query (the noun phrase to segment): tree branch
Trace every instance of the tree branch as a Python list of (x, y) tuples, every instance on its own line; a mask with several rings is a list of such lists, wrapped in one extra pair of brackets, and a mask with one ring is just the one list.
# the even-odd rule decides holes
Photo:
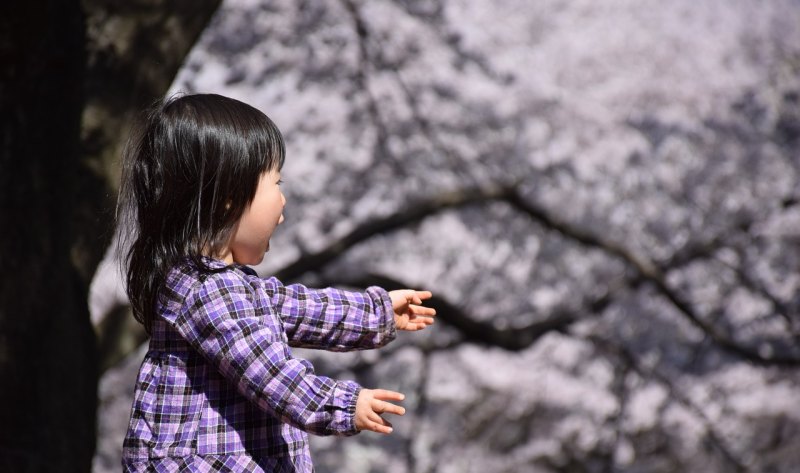
[(544, 210), (528, 202), (515, 189), (505, 194), (505, 200), (518, 210), (552, 230), (556, 231), (568, 238), (588, 247), (600, 249), (622, 260), (636, 271), (645, 281), (650, 283), (688, 320), (707, 335), (712, 341), (725, 350), (755, 363), (767, 365), (780, 365), (795, 366), (800, 365), (800, 358), (789, 355), (763, 355), (751, 347), (741, 345), (712, 325), (702, 319), (693, 306), (668, 285), (663, 273), (656, 264), (645, 257), (638, 255), (613, 241), (605, 240), (589, 232), (557, 219)]
[[(580, 319), (581, 310), (572, 311), (565, 309), (558, 309), (546, 319), (532, 323), (524, 327), (518, 327), (507, 329), (499, 329), (490, 323), (475, 320), (456, 306), (440, 296), (435, 296), (424, 304), (437, 310), (438, 320), (458, 330), (464, 341), (501, 348), (510, 351), (519, 351), (529, 347), (542, 336), (552, 331), (564, 331), (573, 323)], [(386, 276), (376, 275), (368, 275), (338, 282), (349, 286), (365, 288), (371, 286), (380, 286), (388, 290), (404, 289), (410, 287), (408, 284)], [(603, 296), (602, 301), (593, 301), (593, 304), (603, 304), (607, 296)]]
[(426, 201), (417, 202), (387, 217), (365, 222), (343, 237), (317, 252), (303, 255), (282, 269), (276, 272), (275, 276), (282, 280), (293, 280), (307, 272), (321, 269), (325, 265), (341, 255), (355, 245), (372, 237), (414, 224), (443, 211), (489, 200), (495, 200), (503, 196), (506, 190), (498, 187), (486, 187), (459, 191), (447, 192)]
[(650, 370), (646, 369), (638, 362), (637, 357), (623, 346), (616, 344), (597, 335), (590, 335), (584, 338), (600, 350), (614, 356), (645, 379), (652, 379), (666, 387), (670, 397), (686, 408), (700, 419), (705, 427), (708, 440), (722, 455), (725, 460), (733, 467), (735, 472), (746, 472), (750, 470), (731, 451), (716, 431), (713, 424), (699, 407), (680, 389), (674, 386), (671, 380), (666, 376), (660, 373), (655, 369)]
[[(304, 255), (275, 274), (281, 280), (292, 280), (309, 271), (318, 270), (357, 244), (374, 236), (416, 223), (445, 210), (492, 201), (503, 201), (548, 229), (559, 233), (568, 239), (590, 248), (595, 248), (622, 260), (638, 274), (638, 279), (632, 279), (631, 284), (636, 285), (646, 282), (652, 284), (661, 295), (683, 316), (724, 350), (758, 364), (795, 366), (800, 365), (800, 358), (784, 354), (762, 354), (754, 348), (740, 344), (703, 319), (693, 306), (668, 285), (662, 269), (652, 261), (615, 242), (602, 238), (575, 225), (559, 220), (547, 211), (525, 200), (515, 185), (505, 187), (489, 186), (449, 192), (428, 200), (415, 203), (390, 216), (365, 223), (319, 252)], [(481, 325), (473, 326), (467, 322), (458, 326), (468, 338), (516, 350), (527, 345), (528, 340), (512, 341), (502, 336), (489, 343), (485, 335), (480, 335), (486, 327)], [(703, 245), (702, 251), (690, 248), (681, 253), (681, 261), (685, 262), (686, 255), (703, 254), (709, 249)], [(670, 264), (661, 264), (666, 269), (670, 269)]]
[(397, 158), (392, 152), (387, 143), (390, 134), (387, 125), (380, 112), (378, 101), (370, 87), (370, 81), (369, 66), (371, 62), (368, 46), (369, 31), (358, 7), (353, 0), (340, 0), (351, 19), (358, 41), (359, 54), (358, 59), (358, 68), (354, 79), (357, 89), (363, 92), (367, 100), (367, 109), (377, 133), (376, 139), (380, 150), (390, 158), (390, 164), (398, 173), (403, 171)]
[[(775, 311), (784, 321), (795, 342), (800, 344), (800, 328), (791, 315), (793, 311), (789, 304), (783, 301), (769, 290), (765, 284), (753, 276), (750, 271), (745, 271), (741, 267), (737, 267), (719, 258), (715, 260), (724, 265), (733, 271), (744, 287), (768, 300), (772, 304)], [(747, 258), (745, 252), (740, 249), (736, 249), (740, 260), (744, 262)]]

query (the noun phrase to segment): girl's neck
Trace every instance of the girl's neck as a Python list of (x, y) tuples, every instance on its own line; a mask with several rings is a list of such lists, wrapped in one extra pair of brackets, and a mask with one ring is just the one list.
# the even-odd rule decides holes
[(216, 260), (221, 261), (228, 265), (235, 263), (230, 248), (226, 246), (226, 247), (221, 249), (218, 253), (214, 253), (210, 250), (203, 251), (203, 256), (205, 256)]

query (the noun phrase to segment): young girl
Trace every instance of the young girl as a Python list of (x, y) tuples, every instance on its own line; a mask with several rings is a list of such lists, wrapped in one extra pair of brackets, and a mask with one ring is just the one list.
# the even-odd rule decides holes
[(338, 351), (378, 348), (394, 339), (396, 329), (418, 331), (432, 323), (433, 309), (421, 305), (432, 294), (411, 290), (391, 291), (371, 286), (364, 294), (333, 289), (313, 290), (300, 285), (285, 286), (275, 278), (261, 279), (247, 266), (261, 263), (273, 231), (283, 220), (284, 197), (278, 185), (285, 152), (281, 134), (267, 116), (242, 102), (216, 95), (189, 95), (167, 100), (150, 113), (133, 135), (125, 153), (120, 212), (122, 228), (130, 229), (127, 245), (127, 289), (135, 315), (151, 336), (150, 346), (138, 375), (130, 422), (123, 448), (124, 471), (166, 471), (313, 472), (306, 433), (347, 436), (366, 430), (387, 434), (393, 430), (382, 414), (404, 415), (404, 409), (390, 401), (402, 401), (402, 393), (365, 389), (351, 381), (339, 381), (315, 374), (310, 362), (292, 357), (289, 345)]

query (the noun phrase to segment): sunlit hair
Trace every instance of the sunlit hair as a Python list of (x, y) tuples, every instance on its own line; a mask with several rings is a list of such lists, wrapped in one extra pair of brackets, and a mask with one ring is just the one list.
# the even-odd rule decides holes
[(253, 199), (262, 173), (281, 169), (286, 154), (281, 132), (265, 114), (240, 101), (214, 94), (196, 94), (169, 98), (153, 107), (134, 128), (123, 155), (123, 168), (117, 216), (120, 235), (120, 252), (126, 272), (127, 291), (135, 317), (150, 332), (160, 294), (170, 269), (181, 263), (192, 264), (204, 272), (214, 272), (203, 260), (203, 255), (217, 255), (229, 239), (237, 223)]

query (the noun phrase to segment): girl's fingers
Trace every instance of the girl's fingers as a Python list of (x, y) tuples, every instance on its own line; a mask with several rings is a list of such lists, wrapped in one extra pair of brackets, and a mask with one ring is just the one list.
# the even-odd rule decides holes
[(425, 329), (426, 327), (432, 323), (433, 322), (419, 322), (413, 321), (415, 322), (410, 322), (401, 330), (410, 331), (417, 331)]
[(398, 309), (406, 306), (410, 307), (413, 305), (421, 306), (424, 300), (432, 298), (432, 293), (429, 291), (418, 291), (407, 289), (399, 290), (390, 291), (389, 293), (392, 303), (393, 309)]
[(404, 290), (405, 295), (407, 303), (412, 304), (422, 304), (422, 301), (432, 298), (432, 293), (429, 291)]
[(409, 305), (409, 309), (414, 315), (429, 316), (436, 316), (436, 310), (432, 308), (418, 305)]
[(392, 427), (392, 423), (388, 421), (376, 413), (372, 412), (367, 415), (367, 418), (370, 422), (375, 423), (380, 425)]
[(382, 389), (374, 389), (373, 392), (373, 398), (386, 401), (402, 401), (405, 396), (401, 393), (393, 391)]
[(405, 415), (405, 408), (386, 401), (399, 401), (403, 400), (405, 396), (401, 393), (383, 389), (376, 389), (374, 390), (364, 390), (367, 402), (361, 412), (359, 421), (361, 430), (368, 430), (384, 434), (388, 434), (392, 432), (392, 424), (380, 416), (382, 414)]
[(379, 414), (383, 414), (385, 413), (399, 415), (401, 416), (405, 414), (405, 408), (384, 401), (376, 400), (372, 404), (372, 408), (375, 413)]
[(370, 413), (367, 417), (368, 422), (367, 427), (368, 429), (378, 433), (382, 433), (387, 434), (391, 433), (393, 430), (392, 424), (374, 413)]
[(409, 315), (412, 317), (432, 317), (436, 316), (436, 309), (432, 309), (429, 307), (425, 307), (417, 305), (409, 306)]

